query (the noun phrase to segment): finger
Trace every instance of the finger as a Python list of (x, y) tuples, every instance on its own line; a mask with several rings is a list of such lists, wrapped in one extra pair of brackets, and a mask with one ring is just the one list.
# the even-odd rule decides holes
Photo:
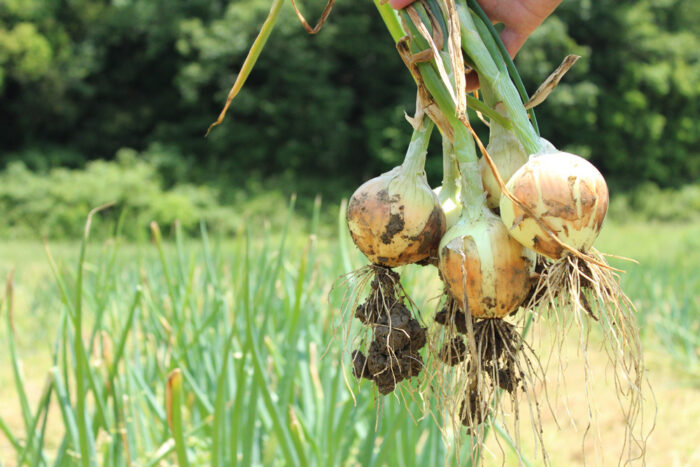
[(528, 34), (526, 34), (509, 27), (506, 27), (501, 34), (501, 39), (507, 50), (512, 59), (517, 53), (524, 44), (528, 38)]
[(478, 76), (476, 72), (473, 70), (466, 74), (466, 92), (472, 92), (479, 89), (480, 85)]
[(416, 0), (390, 0), (389, 2), (391, 7), (398, 10), (403, 8), (414, 2)]

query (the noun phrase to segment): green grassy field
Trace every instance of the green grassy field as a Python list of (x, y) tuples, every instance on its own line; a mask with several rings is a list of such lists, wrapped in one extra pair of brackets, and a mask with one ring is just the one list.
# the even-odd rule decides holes
[[(90, 242), (80, 269), (80, 244), (57, 244), (50, 247), (56, 266), (53, 270), (41, 244), (16, 242), (0, 244), (0, 274), (6, 278), (14, 268), (13, 306), (5, 296), (0, 322), (0, 465), (72, 465), (86, 459), (98, 465), (237, 465), (435, 465), (466, 458), (467, 442), (460, 454), (448, 451), (432, 419), (413, 420), (400, 397), (377, 398), (370, 383), (357, 384), (342, 366), (342, 340), (337, 335), (342, 291), (331, 288), (339, 275), (363, 264), (361, 256), (331, 228), (294, 220), (286, 232), (253, 225), (233, 239), (184, 239), (171, 235), (162, 244), (120, 245), (118, 241)], [(628, 271), (621, 280), (628, 294), (638, 306), (652, 384), (658, 388), (659, 425), (672, 422), (678, 402), (698, 395), (700, 334), (700, 225), (643, 224), (606, 225), (598, 249), (636, 258), (639, 264), (610, 259)], [(407, 287), (430, 320), (440, 288), (432, 268), (408, 267), (403, 272)], [(555, 438), (552, 461), (571, 462), (582, 451), (581, 432), (557, 434), (556, 427), (545, 424)], [(690, 462), (698, 453), (693, 446), (671, 446), (685, 438), (677, 435), (663, 450), (649, 449), (652, 460)], [(668, 437), (667, 431), (653, 439), (656, 446)], [(419, 413), (418, 402), (407, 402), (415, 415)], [(688, 427), (682, 432), (689, 437), (698, 428)], [(500, 465), (498, 451), (488, 459)], [(557, 439), (568, 439), (567, 449)]]

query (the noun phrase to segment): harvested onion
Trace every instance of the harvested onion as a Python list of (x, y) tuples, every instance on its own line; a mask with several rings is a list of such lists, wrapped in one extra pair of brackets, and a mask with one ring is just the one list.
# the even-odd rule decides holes
[(474, 219), (463, 218), (451, 229), (447, 232), (440, 246), (440, 270), (448, 291), (452, 297), (460, 304), (466, 295), (469, 312), (476, 318), (502, 318), (518, 308), (526, 297), (531, 287), (531, 275), (534, 270), (535, 262), (534, 253), (521, 245), (510, 236), (500, 219), (484, 206), (481, 215)]
[(424, 169), (428, 143), (433, 126), (432, 122), (426, 121), (421, 127), (415, 130), (403, 164), (361, 185), (352, 196), (348, 205), (347, 222), (353, 240), (358, 247), (371, 262), (378, 265), (393, 267), (419, 262), (437, 254), (436, 249), (445, 231), (445, 216), (442, 210), (437, 196), (428, 185)]
[[(608, 188), (602, 175), (591, 163), (576, 155), (564, 152), (557, 151), (534, 156), (512, 176), (506, 185), (509, 191), (546, 225), (549, 230), (563, 243), (579, 251), (588, 252), (599, 233), (608, 208)], [(561, 258), (566, 252), (565, 248), (551, 237), (538, 222), (529, 215), (519, 206), (503, 194), (500, 200), (500, 214), (511, 235), (523, 245), (551, 259)]]

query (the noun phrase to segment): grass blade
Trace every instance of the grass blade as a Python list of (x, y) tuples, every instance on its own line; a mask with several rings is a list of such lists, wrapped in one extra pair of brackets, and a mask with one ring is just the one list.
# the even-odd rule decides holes
[(273, 29), (281, 8), (285, 0), (274, 0), (273, 4), (267, 17), (245, 60), (234, 84), (229, 92), (226, 103), (219, 116), (215, 122), (211, 124), (206, 133), (208, 135), (212, 128), (218, 125), (222, 122), (231, 103), (242, 88), (248, 76), (252, 70), (259, 56), (262, 51), (269, 36)]
[(86, 403), (87, 393), (85, 385), (86, 379), (85, 370), (89, 371), (89, 365), (82, 337), (82, 310), (83, 276), (86, 253), (92, 219), (95, 214), (111, 206), (107, 204), (96, 208), (90, 211), (88, 215), (81, 244), (75, 286), (75, 314), (73, 322), (73, 339), (75, 360), (76, 404), (76, 412), (79, 440), (79, 445), (81, 464), (85, 467), (96, 465), (96, 454), (94, 450), (94, 438), (87, 428), (88, 418)]
[(283, 419), (274, 403), (269, 386), (265, 380), (265, 373), (259, 348), (257, 337), (253, 332), (252, 312), (248, 296), (249, 296), (250, 278), (249, 274), (250, 258), (250, 233), (247, 231), (246, 240), (246, 248), (244, 276), (244, 291), (246, 338), (250, 346), (251, 359), (253, 364), (254, 376), (257, 383), (262, 389), (263, 400), (270, 417), (273, 423), (272, 427), (277, 437), (288, 465), (299, 465), (299, 461), (294, 454), (295, 450), (293, 444), (288, 428), (283, 422)]
[(77, 447), (79, 440), (78, 426), (75, 415), (60, 372), (58, 367), (53, 367), (50, 371), (56, 392), (60, 408), (66, 429), (66, 435), (69, 439), (72, 445)]
[[(48, 412), (51, 395), (53, 387), (51, 376), (49, 375), (46, 382), (45, 387), (34, 417), (32, 421), (31, 428), (28, 433), (28, 438), (25, 444), (25, 446), (16, 465), (22, 465), (28, 453), (32, 450), (32, 446), (34, 442), (34, 438), (39, 421), (43, 416), (45, 421)], [(42, 443), (37, 443), (37, 456), (42, 452)]]
[(2, 417), (0, 417), (0, 432), (2, 432), (10, 443), (15, 449), (19, 453), (22, 448), (21, 444), (19, 442), (13, 434), (9, 427)]
[(22, 416), (25, 427), (25, 431), (29, 436), (32, 416), (25, 389), (25, 385), (21, 375), (20, 362), (16, 347), (14, 325), (13, 321), (14, 303), (14, 288), (13, 284), (14, 278), (14, 270), (11, 271), (6, 284), (5, 294), (7, 337), (16, 392), (18, 394)]
[(183, 433), (182, 422), (182, 375), (180, 370), (176, 368), (170, 374), (167, 381), (166, 394), (166, 405), (168, 417), (168, 422), (175, 444), (175, 448), (179, 466), (189, 466)]

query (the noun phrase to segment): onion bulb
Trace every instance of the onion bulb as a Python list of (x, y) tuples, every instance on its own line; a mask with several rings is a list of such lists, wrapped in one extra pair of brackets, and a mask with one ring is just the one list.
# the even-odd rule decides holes
[(474, 318), (502, 318), (518, 308), (526, 298), (531, 288), (531, 276), (534, 271), (535, 261), (535, 254), (513, 239), (509, 234), (501, 220), (483, 205), (481, 213), (475, 218), (463, 216), (455, 226), (446, 233), (440, 245), (439, 253), (440, 257), (439, 268), (449, 294), (460, 304), (466, 295), (468, 310)]
[[(491, 120), (489, 140), (487, 151), (496, 166), (503, 181), (507, 182), (514, 173), (528, 161), (528, 155), (523, 146), (514, 133), (499, 125), (495, 120)], [(479, 162), (479, 167), (484, 189), (487, 195), (486, 201), (489, 208), (493, 209), (499, 206), (501, 189), (485, 159), (481, 158)], [(501, 115), (508, 116), (505, 107), (501, 102), (494, 107)]]
[[(532, 156), (529, 161), (512, 176), (506, 185), (507, 189), (542, 221), (561, 242), (579, 251), (585, 252), (589, 250), (597, 237), (606, 214), (609, 200), (607, 185), (602, 175), (591, 163), (576, 155), (560, 151), (556, 151)], [(500, 196), (500, 214), (511, 235), (523, 245), (551, 259), (561, 258), (567, 251), (550, 236), (538, 222), (523, 211), (524, 210), (505, 195)]]
[(436, 249), (445, 231), (445, 216), (442, 210), (437, 196), (428, 185), (424, 169), (427, 148), (433, 123), (427, 120), (422, 126), (415, 130), (403, 164), (381, 175), (366, 182), (357, 189), (349, 201), (346, 219), (353, 241), (366, 257), (374, 264), (390, 267), (394, 267), (414, 263), (437, 255)]

